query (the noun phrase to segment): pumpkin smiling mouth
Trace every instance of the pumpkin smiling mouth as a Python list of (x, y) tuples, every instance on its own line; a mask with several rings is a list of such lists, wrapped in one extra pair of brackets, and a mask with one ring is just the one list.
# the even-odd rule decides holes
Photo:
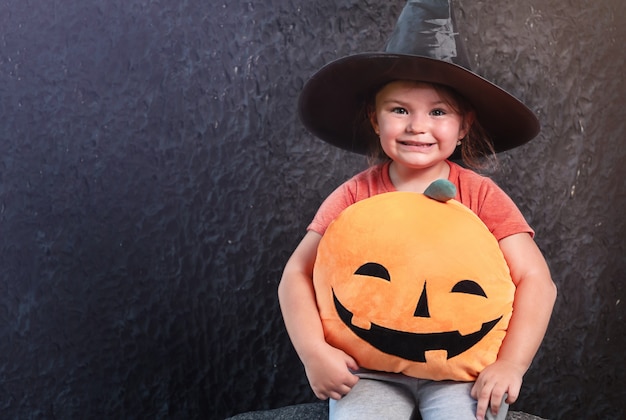
[(426, 351), (437, 350), (446, 350), (448, 360), (466, 351), (476, 344), (492, 330), (502, 317), (483, 323), (481, 329), (473, 333), (463, 335), (458, 331), (431, 333), (413, 333), (394, 330), (371, 323), (371, 327), (367, 329), (361, 328), (352, 324), (352, 313), (340, 303), (333, 290), (333, 298), (336, 310), (343, 323), (360, 338), (373, 346), (382, 352), (412, 361), (426, 363)]

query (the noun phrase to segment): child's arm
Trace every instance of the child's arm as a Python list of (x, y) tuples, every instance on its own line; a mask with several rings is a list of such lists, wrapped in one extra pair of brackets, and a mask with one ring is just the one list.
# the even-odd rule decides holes
[(543, 256), (530, 235), (522, 233), (510, 236), (500, 240), (500, 246), (511, 272), (512, 278), (516, 286), (512, 316), (496, 362), (484, 369), (479, 376), (472, 390), (472, 396), (478, 400), (477, 411), (477, 419), (483, 419), (489, 403), (494, 414), (499, 409), (504, 393), (508, 394), (507, 403), (513, 403), (518, 397), (524, 375), (530, 366), (545, 334), (556, 298), (556, 288), (551, 278), (548, 266)]
[(316, 302), (312, 278), (314, 264), (321, 236), (314, 232), (308, 232), (300, 243), (287, 263), (279, 287), (278, 292), (280, 304), (288, 334), (305, 368), (310, 385), (316, 396), (321, 399), (339, 399), (350, 391), (359, 378), (349, 371), (359, 368), (352, 358), (342, 351), (331, 346), (325, 341), (321, 322)]

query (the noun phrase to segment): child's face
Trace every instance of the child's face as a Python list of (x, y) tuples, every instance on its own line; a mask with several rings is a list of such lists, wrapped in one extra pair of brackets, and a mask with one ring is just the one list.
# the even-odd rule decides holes
[(432, 167), (450, 157), (456, 148), (457, 141), (465, 137), (469, 128), (453, 104), (452, 99), (442, 94), (431, 85), (426, 83), (406, 81), (396, 81), (388, 84), (379, 91), (375, 98), (375, 110), (370, 117), (373, 128), (379, 135), (382, 148), (387, 155), (397, 163), (411, 168), (420, 169)]

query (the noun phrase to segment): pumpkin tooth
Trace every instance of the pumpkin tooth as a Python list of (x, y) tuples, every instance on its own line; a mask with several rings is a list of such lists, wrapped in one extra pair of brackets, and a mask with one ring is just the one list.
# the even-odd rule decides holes
[(364, 318), (359, 317), (355, 315), (354, 314), (351, 320), (352, 325), (365, 330), (369, 330), (371, 327), (371, 322), (368, 320)]
[(429, 350), (424, 353), (425, 357), (427, 363), (433, 366), (443, 364), (447, 361), (447, 350)]
[(468, 325), (470, 326), (461, 326), (458, 330), (459, 334), (463, 336), (467, 336), (467, 335), (475, 333), (481, 329), (481, 325), (477, 326), (473, 325)]

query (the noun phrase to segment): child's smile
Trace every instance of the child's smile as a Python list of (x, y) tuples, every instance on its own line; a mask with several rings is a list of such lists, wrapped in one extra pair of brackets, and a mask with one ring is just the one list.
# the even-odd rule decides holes
[(428, 148), (434, 145), (434, 143), (427, 143), (415, 141), (407, 140), (398, 140), (398, 144), (399, 143), (404, 146), (418, 148)]

